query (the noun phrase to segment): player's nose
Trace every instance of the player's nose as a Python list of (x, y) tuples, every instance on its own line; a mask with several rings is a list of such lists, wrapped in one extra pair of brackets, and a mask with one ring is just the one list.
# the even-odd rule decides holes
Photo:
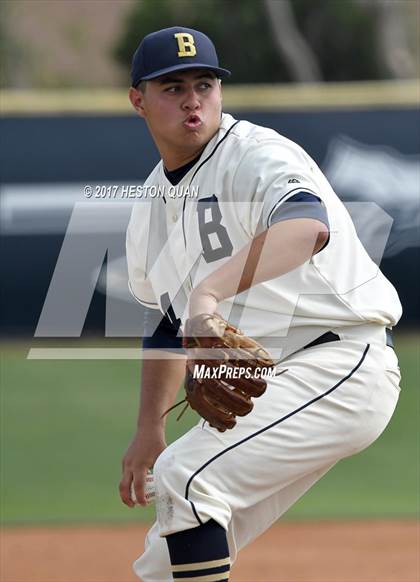
[(200, 101), (198, 95), (194, 89), (192, 88), (186, 92), (185, 98), (183, 102), (183, 108), (186, 110), (195, 110), (199, 108), (200, 106)]

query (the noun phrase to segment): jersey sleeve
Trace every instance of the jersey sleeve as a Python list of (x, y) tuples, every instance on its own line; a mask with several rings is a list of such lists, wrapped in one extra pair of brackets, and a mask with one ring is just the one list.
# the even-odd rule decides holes
[(134, 298), (143, 306), (152, 309), (158, 309), (160, 308), (151, 284), (146, 275), (147, 246), (148, 242), (148, 216), (149, 205), (139, 203), (134, 205), (127, 231), (126, 242), (126, 252), (128, 272), (128, 283), (129, 289)]
[[(273, 139), (257, 143), (249, 148), (238, 165), (233, 180), (233, 197), (235, 201), (245, 203), (248, 199), (250, 204), (238, 204), (239, 218), (245, 230), (252, 236), (257, 232), (268, 228), (279, 207), (298, 194), (303, 193), (322, 199), (315, 175), (315, 164), (302, 148), (288, 140)], [(298, 209), (297, 203), (293, 205)]]

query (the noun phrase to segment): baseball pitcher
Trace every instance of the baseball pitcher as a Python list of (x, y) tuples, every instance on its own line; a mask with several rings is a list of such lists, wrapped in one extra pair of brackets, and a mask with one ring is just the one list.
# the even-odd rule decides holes
[[(394, 412), (399, 392), (399, 370), (390, 332), (402, 314), (397, 292), (364, 250), (349, 215), (317, 165), (301, 147), (272, 130), (223, 114), (221, 80), (231, 72), (220, 67), (214, 45), (205, 34), (188, 28), (176, 27), (153, 32), (144, 38), (133, 57), (130, 100), (138, 115), (144, 119), (162, 158), (143, 185), (160, 195), (135, 204), (127, 232), (127, 255), (130, 290), (137, 301), (146, 308), (140, 405), (136, 431), (124, 457), (120, 494), (126, 506), (147, 503), (146, 483), (153, 469), (157, 518), (147, 537), (145, 550), (133, 566), (142, 582), (181, 580), (196, 581), (228, 581), (230, 569), (240, 550), (268, 528), (339, 460), (364, 449), (382, 433)], [(202, 417), (196, 426), (168, 447), (165, 438), (165, 419), (180, 386), (185, 386), (185, 402)]]

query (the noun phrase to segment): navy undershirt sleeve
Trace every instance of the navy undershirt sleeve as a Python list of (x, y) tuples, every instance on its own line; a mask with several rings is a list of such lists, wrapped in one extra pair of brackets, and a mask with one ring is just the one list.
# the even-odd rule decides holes
[(294, 195), (285, 202), (279, 205), (270, 216), (268, 226), (281, 221), (300, 218), (309, 218), (318, 220), (326, 225), (329, 230), (329, 226), (328, 215), (325, 206), (320, 198), (309, 192), (301, 191)]
[(172, 324), (167, 315), (163, 316), (159, 310), (147, 309), (146, 308), (144, 316), (143, 345), (143, 349), (154, 349), (167, 351), (182, 350), (182, 338), (178, 334), (178, 327)]

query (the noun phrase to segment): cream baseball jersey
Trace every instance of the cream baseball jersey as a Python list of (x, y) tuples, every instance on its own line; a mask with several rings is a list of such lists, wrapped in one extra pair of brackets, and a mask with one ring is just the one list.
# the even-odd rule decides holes
[[(207, 145), (199, 159), (175, 187), (167, 180), (162, 162), (158, 163), (144, 184), (147, 190), (153, 187), (162, 195), (150, 201), (141, 201), (134, 205), (127, 233), (127, 257), (130, 289), (136, 299), (145, 306), (160, 310), (182, 326), (185, 320), (189, 292), (204, 278), (247, 244), (256, 234), (269, 227), (276, 212), (299, 192), (308, 192), (320, 200), (328, 216), (330, 235), (327, 245), (302, 266), (282, 276), (260, 284), (221, 303), (218, 311), (247, 334), (258, 338), (284, 357), (303, 346), (326, 331), (368, 324), (378, 324), (392, 328), (401, 316), (401, 305), (396, 291), (369, 256), (360, 241), (348, 212), (317, 165), (301, 147), (273, 130), (235, 119), (231, 115), (223, 114), (219, 131)], [(287, 253), (287, 249), (278, 249), (278, 253)]]

